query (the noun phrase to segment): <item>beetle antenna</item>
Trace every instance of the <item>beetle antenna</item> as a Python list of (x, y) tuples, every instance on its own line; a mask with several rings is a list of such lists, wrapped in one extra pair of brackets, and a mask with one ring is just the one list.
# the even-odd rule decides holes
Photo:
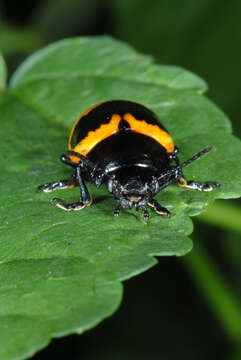
[(185, 167), (192, 163), (194, 161), (198, 159), (202, 156), (209, 152), (214, 151), (217, 149), (213, 147), (208, 147), (204, 149), (193, 156), (193, 157), (186, 161), (182, 164), (181, 163), (181, 168)]

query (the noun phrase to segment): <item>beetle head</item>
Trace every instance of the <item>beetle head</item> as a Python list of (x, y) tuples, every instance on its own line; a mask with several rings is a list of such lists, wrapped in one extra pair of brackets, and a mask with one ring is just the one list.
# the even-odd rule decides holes
[[(138, 210), (142, 210), (147, 213), (147, 210), (146, 210), (148, 203), (153, 196), (159, 192), (159, 184), (158, 179), (154, 176), (153, 171), (148, 170), (133, 166), (127, 168), (121, 169), (110, 177), (107, 182), (107, 188), (110, 193), (118, 200), (119, 204), (118, 208), (130, 209), (134, 206)], [(115, 215), (118, 215), (118, 213), (115, 212)]]

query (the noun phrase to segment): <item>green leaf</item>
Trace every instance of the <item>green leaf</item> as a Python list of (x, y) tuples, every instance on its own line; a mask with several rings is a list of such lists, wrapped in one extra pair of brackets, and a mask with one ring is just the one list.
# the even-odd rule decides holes
[(4, 90), (6, 86), (7, 76), (7, 70), (5, 62), (3, 57), (0, 51), (0, 93)]
[[(151, 4), (143, 0), (134, 0), (130, 2), (127, 0), (113, 0), (111, 3), (112, 13), (116, 27), (116, 31), (122, 39), (129, 39), (132, 44), (136, 44), (137, 48), (142, 49), (146, 49), (154, 53), (156, 57), (165, 59), (168, 57), (174, 61), (185, 58), (184, 56), (191, 58), (197, 54), (193, 54), (193, 49), (197, 50), (196, 48), (200, 42), (200, 34), (198, 38), (199, 27), (202, 22), (202, 18), (206, 19), (212, 16), (213, 4), (214, 0), (195, 2), (185, 1), (182, 3), (177, 0), (172, 0), (172, 5), (170, 8), (170, 3), (166, 0), (161, 1), (157, 0), (152, 0)], [(210, 25), (206, 24), (207, 28)]]
[[(166, 86), (175, 89), (193, 89), (203, 93), (207, 88), (206, 83), (196, 75), (175, 66), (155, 65), (151, 56), (138, 54), (134, 49), (127, 45), (116, 40), (111, 42), (108, 37), (103, 37), (101, 42), (96, 41), (90, 42), (91, 38), (85, 37), (73, 39), (70, 44), (68, 40), (57, 42), (39, 51), (23, 63), (15, 73), (11, 81), (12, 86), (23, 83), (28, 82), (37, 78), (39, 79), (70, 76), (75, 77), (83, 75), (100, 78), (102, 76), (107, 79), (118, 78), (129, 80), (134, 80), (143, 83), (147, 83)], [(69, 61), (69, 54), (71, 54), (71, 61)], [(68, 66), (62, 66), (67, 62)]]
[(241, 136), (240, 117), (241, 106), (240, 101), (240, 88), (241, 74), (239, 70), (241, 59), (241, 53), (235, 44), (239, 43), (240, 32), (237, 28), (239, 21), (241, 9), (241, 2), (236, 0), (224, 1), (218, 7), (215, 0), (193, 1), (186, 0), (182, 1), (172, 0), (171, 6), (169, 0), (153, 0), (149, 2), (145, 0), (114, 0), (110, 2), (112, 20), (115, 25), (115, 33), (119, 39), (128, 41), (140, 51), (150, 53), (159, 61), (167, 63), (181, 64), (205, 76), (211, 85), (209, 97), (222, 106), (232, 119), (235, 133)]
[(0, 29), (1, 27), (0, 36), (0, 47), (4, 55), (7, 56), (18, 53), (28, 54), (36, 50), (42, 46), (43, 42), (37, 34), (33, 32), (30, 28), (26, 27), (22, 27), (10, 25), (4, 21), (0, 17)]
[[(111, 38), (92, 38), (68, 39), (49, 46), (30, 57), (17, 71), (11, 80), (11, 88), (0, 97), (1, 130), (5, 135), (1, 144), (1, 237), (0, 272), (1, 296), (0, 301), (1, 315), (0, 342), (0, 359), (20, 359), (29, 356), (49, 342), (51, 338), (75, 332), (81, 333), (97, 324), (116, 310), (121, 300), (122, 292), (121, 282), (150, 268), (158, 261), (153, 256), (185, 255), (193, 246), (188, 236), (192, 231), (192, 222), (189, 216), (198, 214), (216, 198), (236, 197), (240, 195), (240, 162), (241, 158), (240, 143), (232, 135), (229, 121), (221, 111), (200, 93), (204, 90), (204, 84), (198, 77), (181, 69), (156, 65), (150, 57), (141, 55), (128, 46)], [(112, 215), (117, 202), (103, 188), (97, 189), (87, 184), (96, 203), (80, 212), (66, 213), (48, 203), (53, 195), (36, 192), (36, 187), (45, 182), (69, 177), (72, 172), (58, 161), (59, 155), (65, 151), (69, 132), (76, 118), (91, 105), (110, 99), (127, 99), (143, 103), (155, 111), (163, 123), (170, 131), (181, 150), (180, 157), (182, 162), (206, 146), (213, 145), (218, 149), (184, 170), (187, 176), (196, 180), (217, 180), (223, 187), (210, 193), (202, 193), (171, 186), (161, 192), (156, 198), (172, 212), (172, 218), (168, 220), (151, 212), (149, 222), (145, 224), (141, 214), (131, 211), (122, 211), (118, 219)], [(62, 197), (67, 201), (75, 201), (79, 195), (78, 189), (55, 192), (56, 197)]]
[(52, 1), (42, 2), (38, 4), (37, 8), (31, 18), (31, 23), (36, 32), (49, 42), (70, 34), (79, 33), (85, 33), (87, 28), (89, 29), (94, 23), (100, 19), (100, 4), (99, 0), (92, 0), (91, 3), (87, 0), (69, 0), (67, 3), (66, 0), (50, 0)]
[(214, 226), (218, 226), (218, 227), (223, 229), (224, 230), (234, 231), (240, 234), (241, 232), (241, 225), (240, 221), (241, 215), (241, 210), (240, 206), (238, 206), (232, 203), (230, 204), (226, 202), (222, 201), (219, 201), (209, 207), (208, 211), (198, 217), (198, 220), (206, 222)]

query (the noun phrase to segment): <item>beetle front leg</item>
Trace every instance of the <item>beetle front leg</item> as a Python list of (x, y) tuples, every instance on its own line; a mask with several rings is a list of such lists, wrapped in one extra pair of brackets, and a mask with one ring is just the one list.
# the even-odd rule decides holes
[(66, 211), (70, 211), (74, 210), (77, 211), (91, 205), (93, 201), (91, 196), (86, 186), (79, 166), (76, 169), (76, 178), (78, 185), (79, 183), (80, 190), (80, 194), (81, 200), (77, 202), (73, 203), (67, 204), (61, 199), (57, 198), (52, 199), (51, 202), (60, 208)]
[(161, 206), (156, 200), (152, 199), (148, 202), (148, 205), (154, 208), (155, 212), (159, 214), (163, 214), (167, 216), (169, 218), (171, 217), (171, 213), (164, 207)]
[(37, 190), (40, 191), (46, 192), (51, 192), (55, 190), (65, 189), (70, 188), (72, 188), (77, 185), (76, 184), (73, 178), (68, 180), (64, 180), (56, 181), (50, 183), (46, 183), (42, 185), (38, 186)]
[(217, 182), (213, 181), (209, 181), (202, 183), (197, 182), (193, 181), (188, 181), (182, 176), (181, 175), (178, 179), (178, 185), (182, 187), (186, 187), (191, 189), (209, 192), (207, 191), (212, 191), (214, 187), (220, 187), (221, 185)]

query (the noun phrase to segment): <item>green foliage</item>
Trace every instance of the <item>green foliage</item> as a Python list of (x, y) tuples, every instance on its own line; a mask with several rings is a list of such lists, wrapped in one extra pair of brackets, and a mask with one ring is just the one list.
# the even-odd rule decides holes
[(143, 0), (113, 0), (111, 4), (117, 37), (130, 43), (140, 51), (151, 53), (160, 63), (175, 64), (180, 64), (199, 74), (207, 79), (210, 86), (209, 96), (217, 102), (230, 116), (235, 126), (235, 131), (240, 137), (241, 133), (239, 116), (241, 108), (240, 103), (240, 87), (241, 75), (240, 70), (241, 52), (238, 46), (240, 35), (240, 21), (241, 3), (237, 0), (226, 1), (222, 0), (204, 0), (200, 1), (184, 0), (173, 0), (170, 7), (169, 0), (154, 0), (150, 2)]
[(4, 56), (8, 56), (19, 53), (28, 54), (38, 49), (43, 43), (39, 36), (33, 31), (29, 28), (24, 28), (16, 26), (11, 25), (2, 20), (0, 16), (0, 46)]
[[(177, 67), (162, 65), (155, 65), (152, 56), (142, 55), (133, 50), (130, 46), (124, 44), (117, 41), (112, 41), (107, 37), (103, 37), (101, 42), (97, 41), (91, 42), (91, 38), (86, 37), (74, 39), (70, 42), (66, 40), (53, 44), (38, 52), (22, 64), (12, 77), (11, 84), (13, 86), (28, 82), (37, 78), (41, 79), (56, 77), (77, 76), (89, 76), (99, 78), (103, 77), (107, 79), (134, 81), (167, 87), (171, 89), (191, 89), (195, 90), (199, 93), (203, 93), (207, 88), (206, 83), (196, 75)], [(71, 61), (69, 61), (69, 54), (71, 54)]]
[(64, 36), (67, 34), (73, 34), (75, 30), (82, 34), (87, 26), (91, 24), (94, 25), (94, 20), (98, 19), (100, 0), (91, 0), (91, 5), (89, 0), (68, 0), (70, 1), (62, 0), (52, 0), (40, 3), (31, 20), (31, 23), (36, 32), (47, 41), (53, 41)]
[(232, 343), (240, 344), (241, 336), (241, 310), (240, 303), (236, 296), (233, 295), (229, 284), (226, 280), (224, 276), (220, 276), (210, 257), (201, 244), (202, 243), (198, 241), (190, 255), (187, 256), (184, 261), (189, 269), (191, 275), (197, 279), (203, 294), (212, 310), (218, 314), (218, 319), (222, 324), (224, 330)]
[[(121, 300), (122, 287), (120, 282), (146, 270), (156, 263), (155, 255), (185, 255), (193, 246), (188, 236), (192, 231), (192, 223), (189, 216), (197, 215), (216, 198), (239, 197), (241, 176), (239, 164), (241, 159), (240, 143), (231, 134), (230, 124), (225, 115), (202, 94), (206, 88), (205, 83), (194, 75), (179, 68), (156, 65), (150, 57), (141, 55), (125, 44), (104, 37), (100, 38), (78, 38), (61, 41), (42, 50), (29, 58), (16, 72), (11, 80), (11, 89), (0, 96), (1, 127), (5, 135), (1, 144), (1, 192), (1, 249), (0, 260), (1, 298), (0, 359), (21, 359), (33, 353), (48, 343), (51, 338), (75, 332), (80, 333), (94, 326), (116, 310)], [(216, 180), (222, 184), (222, 188), (209, 193), (202, 193), (170, 186), (158, 195), (157, 199), (172, 212), (172, 219), (168, 220), (152, 212), (148, 224), (144, 222), (141, 214), (131, 211), (122, 211), (118, 219), (113, 217), (115, 201), (104, 188), (96, 189), (88, 184), (95, 201), (94, 205), (80, 212), (66, 213), (48, 203), (53, 196), (36, 192), (36, 187), (42, 183), (68, 177), (72, 173), (58, 161), (58, 156), (65, 151), (69, 132), (76, 118), (91, 105), (110, 99), (128, 99), (142, 103), (154, 110), (162, 122), (172, 134), (181, 151), (180, 157), (183, 162), (205, 146), (214, 145), (218, 151), (209, 154), (185, 170), (186, 177), (201, 181)], [(78, 189), (55, 192), (54, 196), (61, 197), (70, 202), (79, 198)]]
[[(241, 136), (240, 117), (241, 106), (240, 99), (240, 73), (241, 52), (238, 46), (240, 35), (240, 22), (241, 2), (236, 0), (226, 1), (209, 0), (195, 1), (185, 0), (181, 2), (177, 0), (172, 1), (171, 6), (168, 0), (147, 2), (143, 0), (115, 0), (111, 2), (116, 33), (119, 39), (129, 42), (140, 51), (151, 53), (159, 62), (178, 64), (186, 67), (204, 77), (210, 85), (209, 97), (222, 107), (232, 120), (232, 125), (236, 134)], [(216, 230), (216, 243), (219, 250), (222, 246), (222, 254), (221, 261), (219, 251), (213, 253), (213, 268), (217, 267), (214, 258), (219, 258), (219, 262), (225, 262), (225, 273), (222, 264), (220, 269), (223, 273), (223, 278), (227, 277), (227, 282), (231, 283), (234, 288), (225, 287), (227, 291), (225, 298), (235, 296), (240, 294), (240, 274), (241, 254), (239, 250), (240, 235), (235, 235), (233, 230), (240, 232), (240, 209), (237, 205), (238, 201), (230, 203), (224, 202), (220, 203), (214, 203), (199, 219), (207, 223), (215, 225), (222, 229), (229, 229), (229, 234), (216, 228), (203, 227), (199, 224), (201, 241), (206, 244), (207, 248), (213, 247), (210, 234)], [(229, 339), (233, 337), (233, 332), (229, 322), (234, 321), (234, 328), (241, 317), (233, 316), (232, 301), (227, 305), (227, 301), (217, 300), (224, 308), (220, 311), (218, 306), (213, 306), (212, 301), (219, 295), (210, 289), (216, 289), (215, 282), (206, 291), (198, 274), (191, 267), (190, 273), (201, 292), (207, 300), (207, 305), (213, 309)], [(200, 269), (208, 267), (204, 257), (199, 254), (199, 263), (203, 260), (202, 266), (197, 265)], [(198, 247), (190, 255), (195, 260), (199, 251)], [(188, 261), (184, 261), (186, 265), (188, 268)], [(225, 318), (221, 313), (226, 312)], [(210, 291), (210, 296), (205, 295)]]
[(7, 71), (4, 59), (0, 51), (0, 92), (4, 90), (6, 85), (7, 75)]
[(215, 202), (208, 210), (208, 212), (204, 213), (203, 214), (199, 216), (199, 220), (204, 221), (211, 224), (219, 227), (225, 230), (229, 230), (234, 231), (240, 234), (241, 232), (241, 225), (240, 221), (241, 217), (241, 208), (236, 205), (227, 203), (223, 201), (218, 201), (220, 202)]

